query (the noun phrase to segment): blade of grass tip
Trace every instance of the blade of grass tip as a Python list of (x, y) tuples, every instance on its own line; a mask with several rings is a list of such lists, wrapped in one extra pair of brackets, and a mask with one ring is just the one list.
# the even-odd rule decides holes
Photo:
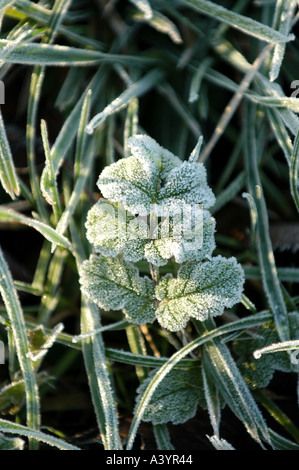
[(75, 155), (74, 174), (75, 182), (78, 178), (80, 173), (80, 168), (81, 162), (85, 148), (86, 138), (85, 128), (89, 119), (90, 110), (92, 90), (89, 89), (86, 94), (83, 104), (77, 134), (76, 150)]
[(16, 199), (16, 197), (20, 195), (20, 188), (10, 148), (6, 133), (1, 111), (0, 112), (0, 179), (4, 190), (9, 194), (12, 199)]
[(274, 44), (285, 43), (294, 39), (294, 35), (290, 35), (286, 36), (272, 28), (253, 19), (239, 14), (207, 0), (180, 0), (180, 2), (217, 20), (228, 24), (234, 28), (241, 30), (244, 33), (259, 39)]
[(270, 44), (265, 47), (260, 53), (253, 63), (251, 68), (249, 70), (245, 75), (240, 84), (237, 91), (229, 102), (224, 111), (218, 123), (214, 132), (209, 141), (200, 155), (199, 160), (201, 162), (205, 162), (227, 126), (238, 107), (243, 97), (244, 92), (248, 89), (257, 72), (264, 62), (270, 51), (273, 46), (274, 45)]
[[(74, 107), (70, 112), (56, 138), (51, 150), (52, 161), (55, 168), (55, 175), (58, 172), (72, 143), (76, 136), (80, 122), (81, 112), (84, 101), (86, 97), (86, 91), (84, 91)], [(92, 104), (96, 101), (106, 78), (106, 69), (101, 67), (94, 75), (87, 86), (87, 90), (91, 89), (92, 91), (91, 100)], [(41, 180), (47, 179), (47, 173), (42, 173)], [(45, 180), (45, 185), (49, 184)]]
[(124, 154), (125, 156), (129, 156), (130, 152), (127, 145), (128, 139), (129, 137), (134, 135), (137, 134), (138, 130), (138, 125), (139, 117), (138, 119), (139, 102), (138, 98), (132, 98), (129, 103), (128, 105), (126, 118), (125, 122), (124, 133)]
[(255, 129), (256, 121), (256, 106), (246, 103), (245, 138), (245, 161), (247, 173), (247, 183), (250, 193), (244, 196), (248, 198), (250, 204), (253, 223), (254, 227), (256, 227), (257, 247), (259, 259), (259, 264), (261, 271), (263, 284), (269, 305), (273, 313), (274, 319), (279, 337), (282, 341), (290, 339), (288, 316), (279, 281), (269, 232), (269, 225), (267, 209), (260, 180), (257, 162), (258, 157), (257, 154)]
[(130, 2), (136, 6), (142, 13), (144, 15), (144, 19), (149, 20), (152, 18), (153, 14), (153, 12), (150, 4), (148, 0), (130, 0)]
[(160, 69), (153, 69), (139, 80), (131, 85), (114, 100), (100, 113), (94, 116), (91, 120), (86, 127), (86, 132), (90, 134), (105, 121), (105, 119), (113, 113), (117, 112), (127, 106), (132, 98), (135, 98), (141, 96), (155, 86), (164, 76), (164, 72)]
[(79, 171), (79, 174), (72, 193), (67, 203), (66, 208), (61, 217), (56, 227), (56, 232), (62, 235), (66, 230), (68, 226), (70, 219), (73, 215), (76, 209), (78, 203), (80, 199), (86, 183), (86, 181), (90, 174), (94, 157), (96, 156), (99, 142), (101, 138), (100, 133), (97, 133), (93, 135), (89, 146), (86, 150), (85, 156), (82, 161)]
[(299, 130), (295, 139), (293, 147), (293, 151), (291, 155), (290, 174), (290, 179), (291, 193), (298, 211), (299, 213)]
[(37, 441), (40, 441), (52, 446), (56, 447), (61, 450), (81, 450), (81, 449), (62, 440), (32, 428), (24, 426), (20, 424), (11, 422), (0, 418), (0, 432), (7, 433), (17, 435), (26, 436)]
[[(297, 5), (297, 0), (278, 0), (276, 4), (273, 22), (272, 28), (278, 31), (283, 35), (287, 36), (292, 26), (292, 23)], [(270, 81), (274, 81), (278, 77), (285, 52), (286, 46), (285, 44), (277, 44), (274, 49), (271, 62)]]
[(159, 32), (163, 34), (167, 34), (172, 41), (177, 44), (181, 44), (183, 41), (179, 31), (174, 23), (167, 17), (160, 12), (156, 11), (153, 11), (153, 15), (150, 19), (146, 19), (143, 14), (139, 13), (135, 14), (133, 17), (134, 20), (137, 21), (147, 22), (149, 26), (155, 29)]
[[(40, 408), (38, 388), (32, 362), (28, 355), (30, 351), (25, 328), (25, 323), (22, 309), (13, 281), (12, 277), (0, 246), (0, 292), (4, 302), (10, 320), (18, 358), (24, 380), (26, 397), (26, 403), (27, 425), (37, 431), (40, 425)], [(32, 449), (38, 449), (37, 441), (30, 439), (30, 445)]]
[[(241, 320), (236, 321), (228, 325), (224, 325), (216, 329), (204, 333), (172, 355), (158, 370), (148, 385), (140, 400), (139, 404), (132, 421), (127, 439), (127, 445), (126, 449), (130, 450), (133, 446), (136, 434), (144, 413), (155, 391), (159, 384), (170, 371), (186, 356), (198, 347), (217, 337), (229, 332), (250, 328), (254, 323), (256, 327), (259, 322), (263, 323), (271, 318), (271, 314), (267, 313), (253, 315)], [(245, 388), (246, 392), (247, 395), (247, 388)]]
[(55, 219), (56, 224), (61, 214), (61, 207), (56, 178), (54, 167), (52, 159), (48, 137), (47, 127), (46, 123), (42, 118), (41, 123), (41, 133), (43, 145), (45, 156), (45, 171), (49, 177), (47, 179), (48, 185), (47, 187), (43, 184), (44, 180), (41, 181), (41, 190), (47, 202), (53, 207), (53, 211)]
[[(83, 356), (95, 413), (105, 450), (121, 450), (122, 446), (119, 433), (118, 424), (118, 418), (114, 393), (108, 368), (103, 340), (101, 335), (97, 334), (96, 336), (84, 337), (82, 345)], [(82, 295), (81, 320), (81, 334), (85, 336), (88, 332), (97, 330), (101, 327), (99, 311), (96, 305), (87, 301)], [(85, 258), (85, 254), (79, 234), (72, 218), (70, 224), (70, 228), (76, 261), (78, 269)]]

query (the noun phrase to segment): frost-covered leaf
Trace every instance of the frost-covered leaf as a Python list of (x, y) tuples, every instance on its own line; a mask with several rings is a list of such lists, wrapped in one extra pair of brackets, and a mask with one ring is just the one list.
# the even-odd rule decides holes
[(164, 186), (162, 187), (157, 196), (157, 204), (162, 207), (162, 212), (165, 206), (168, 208), (177, 207), (179, 203), (192, 204), (202, 204), (206, 210), (215, 204), (215, 197), (210, 187), (208, 186), (207, 181), (206, 169), (202, 163), (190, 162), (184, 161), (180, 167), (175, 168), (169, 172), (166, 178)]
[(197, 206), (190, 208), (189, 214), (180, 214), (180, 219), (176, 223), (176, 217), (162, 222), (159, 227), (159, 232), (156, 238), (145, 245), (145, 257), (147, 261), (157, 266), (165, 265), (169, 259), (173, 257), (177, 263), (182, 263), (190, 261), (199, 261), (210, 256), (215, 248), (215, 241), (214, 237), (215, 227), (215, 220), (208, 211), (203, 211)]
[[(267, 387), (273, 376), (275, 370), (286, 372), (290, 372), (291, 368), (290, 359), (287, 352), (277, 352), (273, 354), (262, 355), (259, 359), (256, 359), (253, 354), (255, 350), (259, 349), (279, 341), (279, 337), (274, 322), (270, 321), (262, 325), (252, 332), (249, 337), (248, 333), (243, 333), (234, 343), (234, 350), (239, 357), (238, 362), (238, 366), (242, 374), (248, 385), (252, 388), (262, 388)], [(289, 317), (290, 331), (293, 339), (299, 339), (299, 316), (297, 312), (290, 312)]]
[(174, 216), (164, 217), (160, 224), (158, 217), (154, 215), (143, 217), (136, 217), (125, 209), (121, 204), (110, 202), (102, 198), (92, 207), (88, 213), (86, 225), (87, 231), (87, 238), (94, 247), (95, 251), (107, 257), (116, 257), (120, 252), (125, 260), (136, 262), (144, 258), (149, 262), (157, 266), (165, 265), (170, 258), (174, 257), (175, 261), (179, 263), (190, 261), (199, 261), (211, 255), (215, 247), (214, 233), (215, 229), (215, 221), (208, 211), (204, 211), (198, 206), (186, 205), (186, 210), (178, 212)]
[(208, 261), (183, 265), (178, 272), (177, 278), (173, 278), (168, 275), (162, 278), (156, 289), (156, 296), (160, 303), (156, 314), (158, 322), (164, 327), (171, 331), (177, 331), (185, 327), (189, 319), (193, 317), (199, 320), (203, 321), (209, 316), (214, 316), (221, 315), (226, 307), (228, 308), (241, 301), (244, 279), (244, 274), (241, 267), (234, 258), (227, 259), (221, 256), (218, 256)]
[(105, 310), (123, 310), (127, 319), (133, 323), (140, 324), (149, 323), (153, 322), (155, 317), (154, 286), (153, 281), (146, 277), (140, 277), (137, 268), (128, 262), (118, 260), (101, 256), (92, 255), (89, 259), (83, 262), (80, 268), (79, 274), (80, 274), (81, 291), (87, 298), (95, 303), (101, 308)]
[(105, 198), (113, 202), (123, 203), (124, 207), (134, 214), (147, 215), (152, 211), (162, 217), (166, 211), (180, 209), (183, 204), (202, 204), (206, 210), (215, 203), (215, 197), (207, 182), (206, 170), (203, 164), (190, 161), (183, 162), (169, 151), (163, 148), (147, 135), (137, 135), (128, 139), (128, 146), (131, 150), (132, 155), (105, 168), (98, 179), (98, 186)]
[[(161, 424), (171, 422), (174, 424), (182, 423), (195, 416), (198, 404), (200, 404), (205, 407), (205, 401), (202, 382), (201, 372), (201, 368), (192, 368), (190, 369), (173, 369), (167, 374), (154, 393), (149, 403), (143, 416), (143, 421), (151, 421), (155, 424)], [(139, 386), (136, 407), (137, 409), (141, 397), (145, 391), (155, 371), (153, 371), (147, 379)]]
[(133, 213), (138, 213), (141, 215), (146, 215), (150, 213), (152, 204), (156, 202), (157, 193), (159, 189), (160, 179), (163, 179), (170, 170), (181, 163), (180, 159), (167, 150), (164, 149), (151, 138), (144, 135), (137, 135), (128, 139), (128, 146), (131, 150), (132, 155), (124, 159), (118, 161), (104, 168), (98, 180), (98, 186), (105, 198), (113, 202), (118, 202), (123, 204), (126, 209)]
[(147, 242), (148, 236), (148, 225), (143, 219), (137, 218), (126, 210), (121, 204), (111, 203), (104, 199), (100, 199), (88, 212), (86, 224), (87, 232), (87, 238), (94, 247), (95, 251), (107, 257), (114, 257), (122, 252), (125, 260), (137, 262), (144, 257), (144, 247)]

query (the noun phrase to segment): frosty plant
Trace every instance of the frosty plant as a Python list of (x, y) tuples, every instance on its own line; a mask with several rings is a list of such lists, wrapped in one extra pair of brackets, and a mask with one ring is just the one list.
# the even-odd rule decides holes
[[(200, 143), (185, 162), (145, 135), (136, 135), (129, 138), (128, 145), (132, 154), (104, 168), (97, 183), (103, 197), (89, 211), (86, 224), (88, 241), (93, 245), (95, 253), (80, 266), (80, 281), (83, 293), (103, 310), (122, 310), (127, 320), (134, 324), (153, 323), (156, 319), (160, 325), (170, 331), (178, 331), (184, 328), (191, 318), (201, 321), (222, 314), (224, 310), (241, 301), (244, 279), (243, 270), (234, 257), (227, 259), (221, 256), (212, 256), (215, 246), (215, 221), (208, 210), (215, 202), (214, 194), (208, 184), (204, 164), (196, 162)], [(142, 260), (148, 262), (151, 276), (142, 275), (136, 264)], [(159, 276), (159, 266), (173, 266), (166, 275)]]

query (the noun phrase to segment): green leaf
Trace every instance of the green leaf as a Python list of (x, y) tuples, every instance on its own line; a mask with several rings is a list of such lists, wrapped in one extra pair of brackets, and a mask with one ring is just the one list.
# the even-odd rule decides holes
[(241, 266), (237, 263), (235, 258), (226, 259), (221, 256), (218, 256), (202, 263), (192, 263), (182, 266), (178, 273), (177, 278), (173, 278), (168, 275), (162, 278), (156, 289), (156, 295), (160, 303), (156, 313), (158, 321), (161, 325), (171, 331), (177, 331), (185, 327), (190, 318), (195, 318), (202, 321), (209, 316), (214, 316), (221, 315), (226, 307), (231, 307), (236, 303), (241, 302), (244, 279), (244, 274)]
[[(156, 389), (152, 396), (150, 401), (147, 406), (144, 414), (142, 420), (147, 422), (150, 421), (154, 424), (161, 424), (169, 422), (176, 424), (183, 423), (195, 416), (199, 402), (205, 407), (205, 401), (201, 373), (201, 369), (198, 367), (190, 369), (172, 369), (166, 376)], [(136, 407), (138, 407), (140, 398), (144, 393), (146, 389), (153, 377), (156, 371), (152, 371), (149, 377), (138, 387), (137, 392)]]
[(211, 255), (215, 247), (214, 233), (215, 229), (215, 221), (208, 211), (202, 211), (200, 207), (195, 207), (184, 214), (178, 214), (178, 217), (165, 217), (163, 221), (158, 224), (158, 218), (151, 217), (148, 224), (144, 217), (136, 217), (125, 209), (121, 204), (114, 204), (102, 198), (88, 212), (86, 224), (87, 231), (86, 235), (96, 252), (108, 257), (114, 257), (121, 253), (126, 260), (135, 262), (145, 258), (149, 262), (157, 266), (165, 265), (172, 256), (179, 263), (187, 261), (199, 261)]
[(59, 245), (66, 248), (72, 252), (72, 248), (70, 243), (67, 238), (62, 235), (58, 234), (55, 229), (48, 225), (44, 223), (29, 217), (23, 215), (13, 210), (3, 206), (0, 206), (0, 221), (11, 222), (18, 222), (22, 224), (26, 225), (35, 229), (39, 232), (48, 240), (55, 245)]
[(93, 50), (66, 46), (34, 43), (35, 44), (23, 43), (19, 44), (18, 42), (4, 39), (0, 39), (0, 54), (3, 49), (11, 48), (11, 52), (7, 58), (7, 63), (48, 66), (80, 66), (97, 65), (103, 62), (118, 62), (136, 64), (150, 62), (153, 60), (145, 58), (132, 56), (108, 54)]
[(138, 213), (141, 215), (146, 215), (150, 213), (152, 205), (156, 202), (157, 193), (159, 188), (160, 180), (164, 178), (172, 168), (181, 164), (181, 160), (166, 149), (164, 149), (151, 138), (144, 135), (137, 135), (128, 139), (128, 146), (131, 150), (132, 155), (108, 166), (103, 170), (98, 180), (98, 186), (104, 197), (113, 202), (118, 202), (123, 204), (126, 209), (133, 213)]
[(202, 204), (206, 210), (215, 204), (215, 197), (212, 191), (207, 184), (207, 177), (206, 170), (203, 164), (189, 161), (184, 161), (180, 167), (176, 168), (169, 172), (162, 187), (157, 196), (157, 204), (162, 205), (161, 215), (163, 215), (163, 211), (172, 207), (176, 208), (180, 204)]
[(144, 245), (146, 244), (148, 236), (148, 226), (144, 220), (139, 221), (120, 204), (114, 204), (104, 199), (100, 199), (89, 211), (87, 217), (86, 226), (87, 230), (86, 234), (87, 238), (94, 247), (95, 251), (107, 257), (114, 257), (122, 252), (125, 259), (129, 261), (138, 261), (144, 257)]
[(138, 269), (131, 264), (127, 262), (101, 256), (92, 255), (89, 259), (83, 262), (80, 268), (80, 280), (82, 292), (89, 299), (105, 310), (123, 310), (127, 319), (133, 323), (139, 324), (152, 323), (155, 317), (154, 286), (153, 281), (146, 277), (140, 277), (138, 273)]
[(173, 217), (167, 218), (159, 224), (157, 238), (148, 242), (145, 246), (145, 255), (146, 260), (156, 266), (161, 266), (166, 264), (169, 259), (174, 258), (175, 262), (180, 263), (195, 261), (200, 261), (210, 256), (215, 248), (215, 241), (214, 237), (215, 227), (215, 220), (208, 211), (203, 211), (200, 207), (196, 206), (188, 209), (188, 212)]
[(135, 98), (141, 96), (160, 81), (164, 74), (160, 69), (154, 69), (147, 74), (138, 81), (132, 84), (123, 92), (108, 105), (107, 105), (103, 111), (93, 117), (91, 121), (86, 125), (86, 130), (89, 134), (93, 133), (94, 129), (101, 125), (105, 121), (107, 117), (114, 113), (119, 111), (126, 106), (128, 106), (132, 98)]

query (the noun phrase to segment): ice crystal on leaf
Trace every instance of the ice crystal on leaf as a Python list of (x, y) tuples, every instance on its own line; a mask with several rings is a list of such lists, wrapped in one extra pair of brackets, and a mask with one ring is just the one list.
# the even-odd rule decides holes
[(188, 320), (192, 317), (202, 321), (209, 316), (214, 316), (221, 315), (226, 307), (230, 307), (241, 301), (241, 297), (244, 279), (243, 270), (234, 258), (227, 259), (220, 256), (218, 256), (202, 263), (191, 263), (182, 266), (178, 273), (177, 278), (173, 278), (168, 275), (162, 278), (156, 289), (156, 296), (160, 302), (156, 315), (158, 320), (161, 325), (171, 331), (176, 331), (185, 327)]
[(84, 295), (104, 310), (123, 310), (127, 319), (133, 323), (139, 324), (152, 323), (155, 317), (154, 288), (153, 281), (147, 277), (140, 277), (137, 268), (133, 265), (127, 262), (101, 256), (92, 255), (89, 260), (83, 262), (80, 269), (80, 277), (81, 289)]

